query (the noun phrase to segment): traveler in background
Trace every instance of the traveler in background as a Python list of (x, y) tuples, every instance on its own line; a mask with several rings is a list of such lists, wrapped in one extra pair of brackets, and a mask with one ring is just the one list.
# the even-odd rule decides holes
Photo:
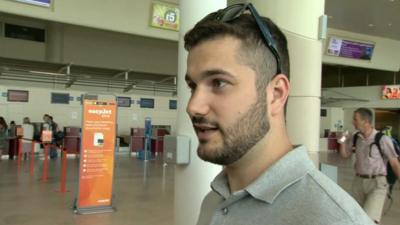
[(191, 96), (187, 106), (187, 111), (191, 119), (199, 141), (197, 152), (200, 158), (206, 161), (223, 166), (223, 170), (211, 184), (212, 189), (203, 201), (197, 225), (213, 224), (242, 225), (246, 224), (259, 225), (267, 224), (284, 225), (369, 225), (373, 223), (358, 204), (341, 188), (317, 169), (309, 157), (305, 146), (293, 146), (289, 139), (285, 122), (285, 108), (289, 93), (289, 59), (286, 38), (276, 25), (268, 18), (260, 17), (251, 3), (233, 5), (208, 15), (199, 22), (184, 37), (186, 50), (188, 50), (186, 81), (191, 91)]
[(8, 151), (8, 127), (6, 122), (4, 118), (2, 117), (0, 117), (0, 160), (1, 162), (2, 155), (7, 149)]
[(51, 143), (49, 155), (50, 155), (50, 159), (56, 159), (57, 157), (57, 152), (55, 136), (58, 130), (58, 126), (57, 123), (54, 122), (53, 117), (48, 114), (44, 114), (43, 119), (45, 123), (43, 125), (43, 130), (48, 130), (52, 131), (52, 141)]
[(8, 129), (9, 148), (8, 151), (9, 156), (9, 160), (13, 160), (14, 159), (14, 155), (17, 153), (18, 149), (17, 137), (16, 132), (16, 126), (15, 121), (11, 121), (9, 126)]
[(387, 172), (387, 163), (389, 162), (398, 179), (400, 176), (400, 165), (392, 142), (390, 138), (386, 136), (381, 137), (380, 144), (383, 156), (375, 143), (375, 137), (378, 132), (372, 125), (373, 117), (372, 111), (366, 108), (358, 108), (353, 115), (353, 125), (359, 132), (354, 135), (357, 135), (356, 143), (353, 142), (354, 137), (350, 135), (341, 143), (339, 148), (340, 154), (343, 158), (348, 158), (351, 154), (353, 150), (353, 143), (355, 144), (355, 155), (356, 153), (355, 170), (356, 174), (352, 186), (353, 196), (375, 223), (379, 224), (388, 190), (388, 183), (386, 178)]
[(22, 130), (23, 128), (22, 145), (22, 152), (24, 159), (26, 159), (28, 154), (29, 153), (31, 152), (33, 136), (34, 134), (34, 128), (30, 121), (29, 117), (24, 117), (23, 119)]

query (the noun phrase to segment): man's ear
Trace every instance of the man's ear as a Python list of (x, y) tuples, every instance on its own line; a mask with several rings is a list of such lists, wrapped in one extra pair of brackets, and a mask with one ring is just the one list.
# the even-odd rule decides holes
[(281, 74), (275, 75), (268, 85), (272, 94), (270, 104), (269, 106), (271, 115), (274, 116), (280, 113), (284, 113), (285, 104), (286, 104), (289, 94), (290, 87), (290, 83), (288, 79), (285, 75)]

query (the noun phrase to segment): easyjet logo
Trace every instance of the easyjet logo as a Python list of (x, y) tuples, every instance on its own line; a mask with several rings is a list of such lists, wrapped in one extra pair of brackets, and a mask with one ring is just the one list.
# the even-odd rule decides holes
[(91, 114), (104, 115), (111, 115), (112, 113), (112, 111), (110, 110), (103, 109), (99, 110), (95, 109), (90, 109), (87, 111)]

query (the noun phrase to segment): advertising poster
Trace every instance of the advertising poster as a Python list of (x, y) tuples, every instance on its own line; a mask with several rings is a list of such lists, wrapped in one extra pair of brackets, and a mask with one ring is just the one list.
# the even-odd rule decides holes
[(347, 40), (335, 37), (331, 37), (327, 48), (327, 55), (336, 56), (355, 59), (370, 60), (371, 60), (373, 52), (374, 46), (374, 44), (370, 43), (366, 43), (355, 41)]
[(384, 85), (382, 89), (382, 99), (400, 99), (400, 85)]
[(116, 101), (84, 100), (83, 110), (82, 145), (80, 156), (79, 183), (79, 192), (76, 206), (78, 211), (82, 208), (93, 208), (94, 211), (96, 207), (112, 207), (112, 196), (115, 142), (116, 132), (116, 118), (117, 108)]
[(30, 4), (42, 6), (46, 7), (50, 7), (51, 5), (51, 0), (14, 0), (16, 1)]
[(152, 11), (151, 26), (158, 28), (173, 30), (178, 31), (179, 29), (179, 7), (175, 5), (154, 2), (152, 7)]

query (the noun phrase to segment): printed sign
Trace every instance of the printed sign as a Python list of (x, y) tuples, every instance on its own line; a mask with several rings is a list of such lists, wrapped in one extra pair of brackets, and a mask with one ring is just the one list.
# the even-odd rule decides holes
[(44, 143), (51, 143), (52, 141), (52, 131), (50, 130), (43, 130), (41, 136), (41, 141)]
[(178, 6), (162, 3), (153, 3), (152, 12), (151, 26), (158, 28), (173, 30), (178, 31), (179, 29), (179, 10)]
[(80, 162), (79, 177), (79, 190), (77, 204), (77, 209), (93, 208), (94, 211), (96, 207), (111, 207), (112, 203), (112, 193), (114, 158), (116, 131), (116, 121), (117, 105), (116, 101), (84, 100), (83, 111), (82, 142), (82, 146)]
[(400, 99), (400, 85), (384, 85), (382, 89), (382, 99)]
[(370, 43), (364, 43), (355, 41), (347, 40), (335, 37), (331, 37), (329, 41), (329, 42), (327, 50), (327, 55), (344, 57), (349, 58), (356, 59), (371, 60), (373, 52), (374, 46), (374, 44)]
[(21, 127), (16, 127), (16, 136), (22, 137), (23, 135), (23, 128)]
[(42, 6), (49, 7), (51, 6), (51, 0), (14, 0), (16, 1), (30, 4)]

